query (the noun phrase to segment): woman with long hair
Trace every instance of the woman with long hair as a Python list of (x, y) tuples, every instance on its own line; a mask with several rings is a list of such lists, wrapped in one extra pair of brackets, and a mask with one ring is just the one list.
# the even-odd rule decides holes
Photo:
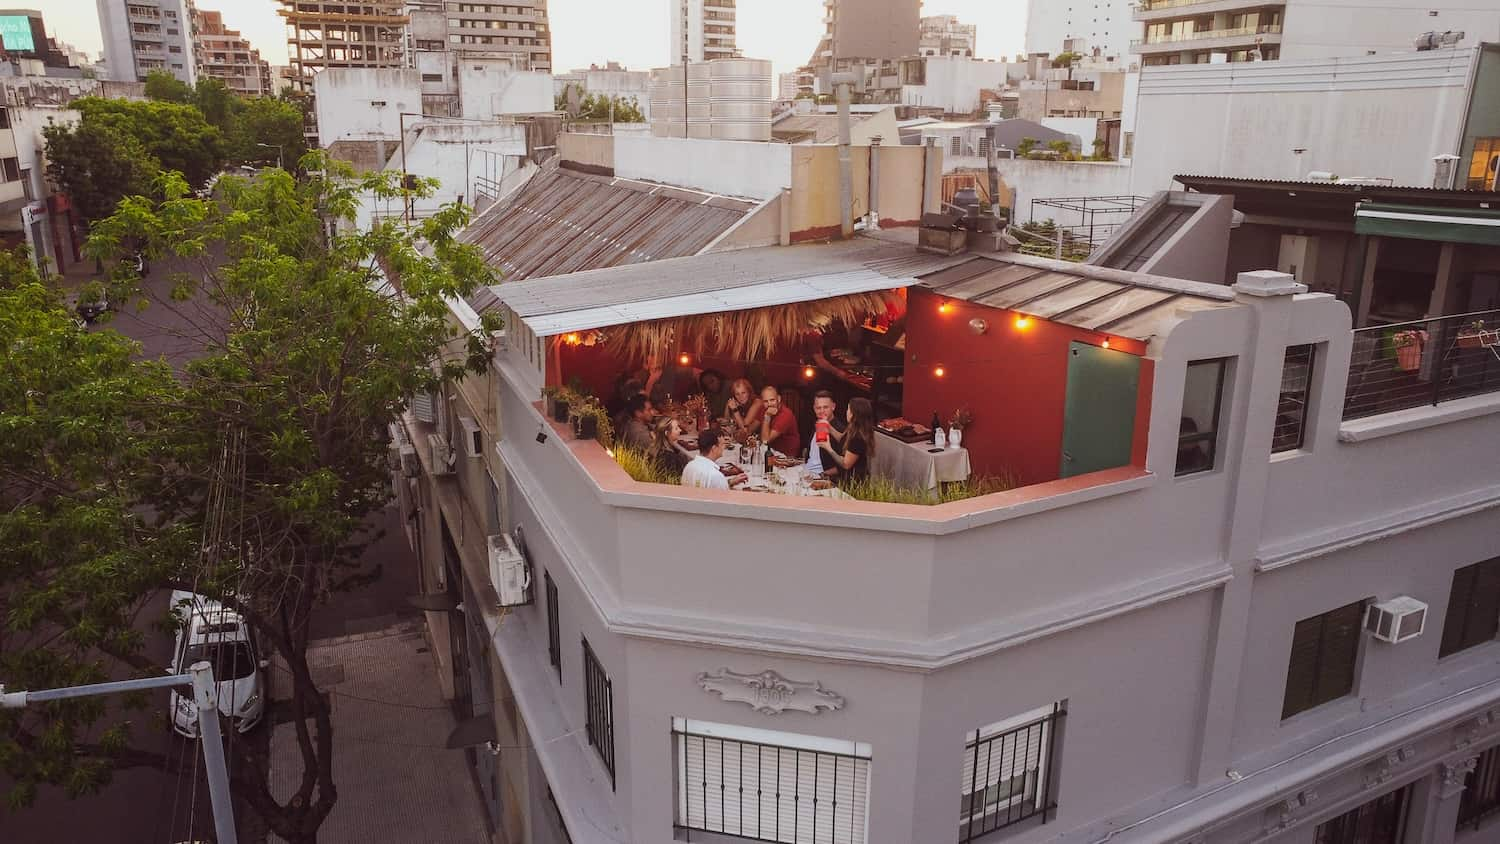
[(827, 474), (835, 476), (843, 483), (858, 482), (868, 478), (876, 444), (873, 406), (869, 399), (858, 397), (850, 400), (846, 413), (848, 425), (843, 437), (843, 453), (835, 452), (831, 441), (817, 444), (823, 451), (821, 459)]
[(749, 380), (744, 378), (738, 378), (731, 385), (731, 394), (726, 404), (726, 412), (730, 425), (730, 433), (740, 435), (759, 434), (765, 410), (764, 402), (757, 394)]
[(673, 417), (663, 417), (657, 421), (653, 429), (651, 456), (665, 471), (675, 475), (680, 474), (691, 458), (678, 443), (683, 433), (679, 422)]

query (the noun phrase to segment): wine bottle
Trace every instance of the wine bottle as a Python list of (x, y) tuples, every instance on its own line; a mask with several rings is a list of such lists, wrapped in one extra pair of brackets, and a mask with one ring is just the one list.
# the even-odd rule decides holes
[(946, 435), (940, 417), (935, 410), (932, 419), (931, 426), (933, 430), (933, 443), (936, 448), (946, 448)]

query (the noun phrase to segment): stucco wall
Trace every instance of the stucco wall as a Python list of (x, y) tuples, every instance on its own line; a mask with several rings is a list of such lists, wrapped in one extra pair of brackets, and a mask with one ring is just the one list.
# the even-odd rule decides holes
[[(841, 227), (838, 147), (834, 145), (799, 145), (790, 145), (793, 178), (790, 211), (791, 241), (798, 242), (825, 239), (837, 234)], [(878, 208), (882, 227), (912, 225), (920, 220), (925, 160), (923, 147), (881, 145), (879, 149), (880, 169)], [(871, 147), (850, 147), (852, 217), (857, 219), (869, 213), (870, 190), (869, 167)]]
[[(1085, 221), (1081, 214), (1053, 208), (1037, 208), (1033, 215), (1031, 200), (1042, 198), (1125, 195), (1131, 193), (1131, 171), (1129, 165), (1113, 162), (1067, 162), (1020, 159), (1001, 159), (996, 164), (1003, 190), (1014, 190), (1014, 222), (1054, 219), (1061, 225), (1081, 224)], [(1107, 218), (1100, 216), (1098, 222), (1105, 222)]]
[(562, 164), (586, 172), (604, 175), (613, 175), (615, 171), (615, 139), (613, 135), (573, 132), (565, 132), (558, 135), (558, 151)]
[(514, 71), (507, 64), (478, 62), (467, 60), (459, 62), (459, 91), (464, 118), (486, 120), (505, 115), (552, 112), (554, 103), (551, 77), (547, 73)]
[(422, 113), (420, 72), (414, 69), (353, 69), (335, 68), (318, 73), (313, 80), (320, 146), (327, 147), (340, 140), (360, 140), (376, 138), (399, 139), (401, 113)]
[(749, 142), (622, 136), (615, 136), (614, 153), (616, 174), (623, 177), (650, 180), (734, 196), (765, 199), (778, 195), (781, 189), (792, 185), (792, 154), (789, 145)]

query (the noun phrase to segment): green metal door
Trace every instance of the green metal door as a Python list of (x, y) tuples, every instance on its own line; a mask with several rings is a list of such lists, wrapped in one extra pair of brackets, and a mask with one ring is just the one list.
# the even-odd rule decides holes
[(1069, 350), (1060, 477), (1064, 478), (1127, 465), (1131, 460), (1141, 360), (1134, 355), (1073, 341)]

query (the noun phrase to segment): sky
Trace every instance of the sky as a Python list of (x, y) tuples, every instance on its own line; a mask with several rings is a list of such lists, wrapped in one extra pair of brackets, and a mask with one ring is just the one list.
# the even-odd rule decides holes
[[(632, 69), (647, 69), (668, 64), (669, 0), (551, 0), (549, 6), (553, 40), (554, 68), (559, 72), (614, 60)], [(751, 0), (738, 5), (738, 42), (747, 57), (771, 59), (777, 73), (791, 71), (808, 60), (822, 30), (823, 0)], [(953, 14), (978, 27), (978, 55), (987, 58), (1012, 57), (1023, 50), (1026, 0), (924, 0), (923, 14)], [(285, 32), (276, 0), (196, 0), (199, 9), (222, 11), (227, 26), (242, 32), (271, 64), (286, 64)], [(102, 49), (95, 0), (48, 0), (41, 4), (49, 34), (95, 55)]]

